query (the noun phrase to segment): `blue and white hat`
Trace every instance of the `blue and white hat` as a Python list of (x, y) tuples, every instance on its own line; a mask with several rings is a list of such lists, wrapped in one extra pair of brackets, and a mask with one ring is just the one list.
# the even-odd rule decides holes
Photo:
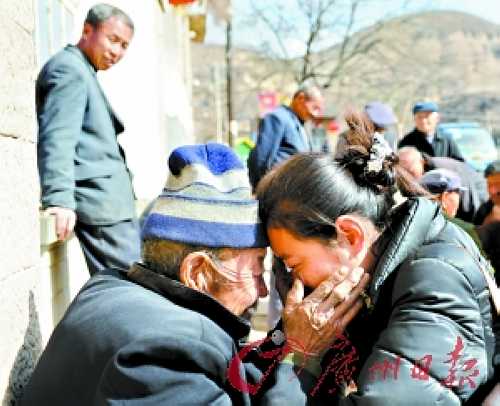
[(142, 240), (160, 239), (208, 247), (226, 247), (239, 248), (266, 247), (268, 243), (265, 231), (258, 217), (258, 201), (252, 197), (246, 169), (233, 151), (225, 145), (215, 143), (181, 146), (171, 153), (169, 160), (170, 175), (163, 191), (156, 200), (142, 230)]

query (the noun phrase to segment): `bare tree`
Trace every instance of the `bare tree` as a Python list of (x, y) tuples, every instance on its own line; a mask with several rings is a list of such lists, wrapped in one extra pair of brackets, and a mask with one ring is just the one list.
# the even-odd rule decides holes
[[(403, 3), (398, 9), (386, 13), (375, 21), (367, 16), (374, 7), (382, 9), (392, 3), (385, 0), (277, 0), (272, 2), (255, 1), (251, 2), (249, 15), (241, 19), (241, 24), (251, 24), (262, 31), (255, 39), (263, 38), (256, 47), (277, 61), (276, 66), (282, 67), (282, 70), (292, 74), (298, 84), (311, 79), (324, 88), (330, 87), (348, 69), (358, 56), (367, 54), (381, 42), (381, 36), (377, 35), (383, 30), (388, 20), (406, 9), (410, 0)], [(367, 22), (371, 28), (363, 29), (363, 22)]]

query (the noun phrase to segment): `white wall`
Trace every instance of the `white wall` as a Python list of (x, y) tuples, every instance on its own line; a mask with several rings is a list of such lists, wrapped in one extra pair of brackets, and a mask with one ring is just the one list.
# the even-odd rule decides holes
[[(116, 66), (98, 75), (111, 104), (125, 125), (126, 131), (119, 138), (126, 152), (129, 165), (134, 175), (134, 186), (138, 199), (151, 199), (157, 196), (164, 184), (168, 171), (167, 160), (169, 153), (175, 146), (193, 142), (192, 114), (191, 112), (190, 48), (185, 17), (179, 9), (175, 9), (165, 2), (166, 12), (162, 13), (157, 1), (114, 0), (109, 3), (121, 8), (133, 19), (135, 26), (135, 35), (124, 59)], [(94, 4), (95, 0), (82, 0), (77, 10), (75, 22), (75, 42), (79, 35), (87, 9)]]

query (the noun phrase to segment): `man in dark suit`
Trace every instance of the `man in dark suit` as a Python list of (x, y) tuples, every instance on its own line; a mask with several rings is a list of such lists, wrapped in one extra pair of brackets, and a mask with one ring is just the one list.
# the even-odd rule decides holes
[(461, 161), (465, 161), (457, 145), (450, 135), (444, 133), (440, 133), (436, 131), (439, 120), (439, 109), (437, 104), (432, 102), (421, 102), (414, 105), (413, 111), (415, 126), (414, 130), (404, 136), (398, 145), (398, 149), (407, 146), (412, 146), (416, 148), (421, 152), (430, 156), (441, 157), (449, 157)]
[(304, 123), (318, 116), (323, 109), (323, 98), (319, 89), (315, 86), (305, 84), (298, 89), (294, 95), (290, 106), (281, 106), (263, 117), (260, 124), (256, 145), (249, 155), (248, 164), (250, 181), (254, 189), (262, 177), (275, 165), (298, 153), (311, 151), (311, 144), (308, 136), (304, 128)]
[(97, 70), (106, 70), (121, 60), (133, 36), (134, 27), (130, 18), (118, 8), (104, 4), (98, 4), (90, 9), (86, 18), (81, 38), (76, 46), (68, 45), (48, 61), (40, 72), (36, 84), (36, 103), (38, 123), (38, 167), (41, 185), (41, 203), (46, 212), (55, 216), (57, 237), (64, 241), (74, 230), (79, 240), (91, 274), (105, 268), (114, 267), (126, 268), (140, 256), (139, 229), (135, 214), (135, 199), (129, 171), (126, 165), (124, 153), (117, 141), (117, 135), (125, 129), (112, 109), (98, 82), (96, 75)]

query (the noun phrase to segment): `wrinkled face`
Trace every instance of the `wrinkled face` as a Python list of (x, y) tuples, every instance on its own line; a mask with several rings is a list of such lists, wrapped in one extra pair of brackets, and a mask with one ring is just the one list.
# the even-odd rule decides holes
[(424, 133), (428, 134), (432, 134), (435, 132), (437, 125), (439, 121), (439, 114), (436, 112), (417, 112), (414, 116), (415, 125), (418, 130)]
[(266, 252), (265, 248), (254, 248), (250, 249), (237, 250), (235, 254), (229, 257), (216, 260), (212, 258), (222, 283), (210, 293), (228, 309), (233, 313), (237, 315), (241, 315), (250, 307), (254, 305), (258, 298), (267, 296), (268, 292), (267, 288), (263, 279), (264, 268), (263, 263)]
[(300, 239), (294, 234), (284, 228), (268, 228), (268, 234), (272, 249), (275, 255), (282, 259), (287, 267), (293, 273), (293, 278), (297, 278), (301, 279), (305, 286), (314, 289), (323, 281), (333, 275), (340, 283), (345, 278), (348, 272), (352, 267), (348, 250), (341, 248), (335, 241), (329, 245), (317, 239), (311, 238)]
[(307, 121), (320, 116), (323, 111), (324, 107), (324, 100), (321, 94), (319, 92), (313, 96), (315, 97), (306, 97), (304, 93), (300, 93), (296, 98), (297, 98), (295, 105), (295, 110), (300, 119), (304, 121)]
[(114, 16), (102, 23), (96, 28), (87, 23), (85, 24), (82, 36), (82, 41), (84, 46), (83, 50), (94, 67), (98, 70), (106, 70), (120, 61), (126, 51), (133, 36), (133, 30), (120, 19)]
[(487, 181), (488, 187), (488, 191), (491, 199), (495, 205), (499, 206), (500, 204), (500, 174), (493, 174), (495, 175), (488, 176)]
[(456, 216), (459, 206), (460, 200), (460, 196), (459, 192), (455, 191), (451, 191), (449, 192), (444, 192), (441, 196), (440, 201), (441, 199), (441, 205), (443, 210), (448, 216), (452, 218)]

